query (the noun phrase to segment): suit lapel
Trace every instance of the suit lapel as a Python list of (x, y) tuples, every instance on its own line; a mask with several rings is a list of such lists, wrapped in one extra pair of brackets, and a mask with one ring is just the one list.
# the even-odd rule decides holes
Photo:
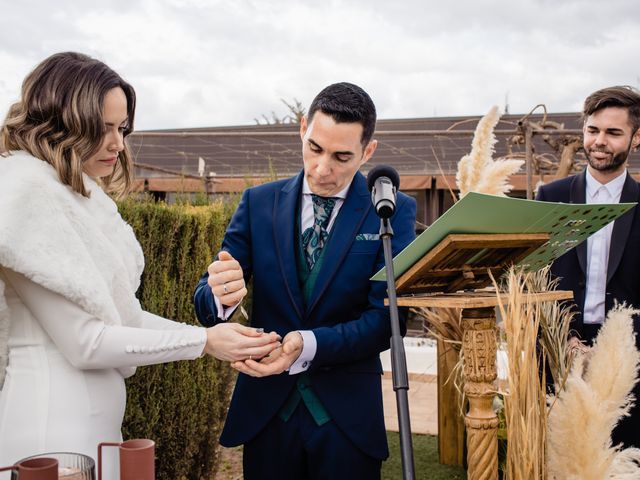
[[(569, 203), (584, 204), (586, 203), (586, 170), (580, 174), (575, 176), (571, 184), (570, 191), (570, 196)], [(576, 248), (579, 264), (585, 276), (586, 275), (587, 269), (587, 241), (583, 241)]]
[(308, 317), (329, 284), (336, 274), (352, 244), (371, 206), (370, 195), (363, 175), (357, 171), (347, 196), (339, 212), (331, 233), (331, 238), (324, 253), (325, 259), (318, 276), (314, 290), (311, 297), (307, 311)]
[(295, 237), (297, 233), (295, 229), (297, 224), (295, 215), (299, 215), (298, 206), (303, 175), (302, 171), (299, 175), (286, 182), (283, 188), (275, 193), (273, 213), (273, 220), (275, 247), (280, 268), (284, 279), (287, 292), (301, 320), (304, 316), (304, 302), (298, 279), (296, 256)]
[[(630, 233), (635, 213), (635, 207), (624, 214), (614, 222), (609, 252), (609, 256), (607, 272), (607, 283), (612, 277), (620, 263), (628, 237)], [(620, 203), (629, 203), (638, 201), (639, 185), (628, 172), (621, 194)]]

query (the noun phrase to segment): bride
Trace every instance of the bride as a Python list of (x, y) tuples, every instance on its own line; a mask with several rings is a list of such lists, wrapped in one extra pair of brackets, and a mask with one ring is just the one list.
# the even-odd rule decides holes
[[(144, 262), (142, 252), (130, 226), (123, 221), (107, 192), (125, 193), (131, 184), (133, 164), (124, 138), (134, 129), (135, 90), (104, 63), (78, 53), (58, 53), (46, 59), (24, 79), (20, 101), (11, 106), (0, 132), (0, 257), (0, 465), (8, 465), (30, 455), (55, 451), (71, 451), (95, 457), (98, 442), (119, 440), (126, 399), (124, 379), (133, 374), (137, 366), (197, 358), (206, 353), (230, 361), (266, 355), (279, 345), (279, 336), (230, 322), (207, 329), (174, 322), (143, 311), (135, 296)], [(241, 289), (234, 292), (240, 299), (246, 291), (242, 280)], [(105, 478), (115, 478), (115, 464)]]

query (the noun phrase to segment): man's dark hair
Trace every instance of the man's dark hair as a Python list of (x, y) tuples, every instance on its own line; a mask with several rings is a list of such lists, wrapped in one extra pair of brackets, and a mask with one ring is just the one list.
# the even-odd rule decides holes
[(629, 114), (629, 118), (632, 128), (632, 133), (635, 133), (640, 127), (640, 94), (637, 90), (630, 86), (613, 86), (598, 90), (587, 97), (584, 103), (583, 112), (583, 120), (594, 113), (605, 108), (614, 107), (626, 108)]
[(360, 123), (363, 127), (363, 131), (361, 139), (361, 145), (366, 146), (372, 138), (375, 129), (376, 119), (376, 111), (375, 106), (369, 95), (361, 88), (353, 84), (345, 82), (341, 82), (327, 86), (316, 96), (312, 102), (308, 112), (308, 121), (311, 122), (315, 113), (319, 110), (323, 113), (330, 116), (336, 123)]

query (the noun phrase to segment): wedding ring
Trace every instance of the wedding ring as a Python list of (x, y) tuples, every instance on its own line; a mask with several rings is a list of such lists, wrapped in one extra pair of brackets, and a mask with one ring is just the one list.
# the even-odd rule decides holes
[(249, 360), (252, 360), (252, 355), (249, 355)]
[(223, 293), (226, 295), (228, 292), (227, 286), (225, 282), (223, 285)]

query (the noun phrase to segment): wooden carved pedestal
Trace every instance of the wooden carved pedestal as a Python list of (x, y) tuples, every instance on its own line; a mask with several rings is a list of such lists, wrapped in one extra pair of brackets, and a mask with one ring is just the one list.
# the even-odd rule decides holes
[(496, 360), (497, 347), (496, 336), (496, 321), (494, 308), (471, 308), (462, 311), (464, 372), (465, 380), (464, 392), (469, 402), (469, 408), (465, 418), (465, 425), (467, 430), (468, 480), (495, 480), (498, 476), (497, 451), (497, 430), (499, 421), (492, 407), (496, 389), (495, 381), (497, 377)]
[[(498, 449), (497, 434), (498, 420), (493, 411), (492, 405), (496, 390), (497, 369), (496, 364), (497, 345), (495, 307), (500, 303), (495, 293), (487, 292), (460, 293), (403, 297), (398, 297), (398, 306), (407, 306), (437, 308), (462, 308), (464, 375), (464, 390), (469, 402), (469, 408), (465, 416), (465, 425), (467, 433), (467, 479), (472, 480), (487, 479), (498, 480)], [(522, 301), (559, 301), (572, 298), (572, 291), (550, 291), (530, 294)], [(446, 382), (449, 373), (439, 371), (438, 383)], [(445, 439), (440, 445), (455, 445), (454, 441)], [(443, 409), (439, 407), (439, 417), (443, 414)], [(447, 422), (439, 418), (439, 425)], [(506, 299), (507, 295), (501, 295), (502, 300)], [(455, 433), (455, 429), (448, 432)]]
[[(467, 433), (467, 479), (472, 480), (498, 480), (498, 447), (497, 436), (498, 420), (492, 409), (497, 380), (496, 359), (497, 347), (495, 307), (508, 296), (498, 298), (495, 292), (485, 290), (512, 265), (519, 263), (545, 244), (550, 238), (549, 233), (505, 234), (462, 234), (450, 233), (426, 253), (396, 280), (397, 306), (436, 308), (462, 308), (464, 375), (464, 391), (469, 402), (469, 408), (464, 421)], [(447, 439), (439, 438), (439, 447), (459, 447), (459, 433), (454, 424), (442, 415), (458, 415), (455, 409), (443, 408), (442, 395), (446, 394), (443, 384), (449, 377), (449, 373), (440, 363), (438, 369), (439, 415), (438, 424), (447, 426), (446, 431), (440, 430), (439, 437), (446, 435), (456, 437)], [(572, 292), (562, 291), (527, 293), (527, 301), (558, 301), (572, 298)], [(441, 450), (441, 460), (454, 461), (460, 456), (448, 451), (444, 456)]]

